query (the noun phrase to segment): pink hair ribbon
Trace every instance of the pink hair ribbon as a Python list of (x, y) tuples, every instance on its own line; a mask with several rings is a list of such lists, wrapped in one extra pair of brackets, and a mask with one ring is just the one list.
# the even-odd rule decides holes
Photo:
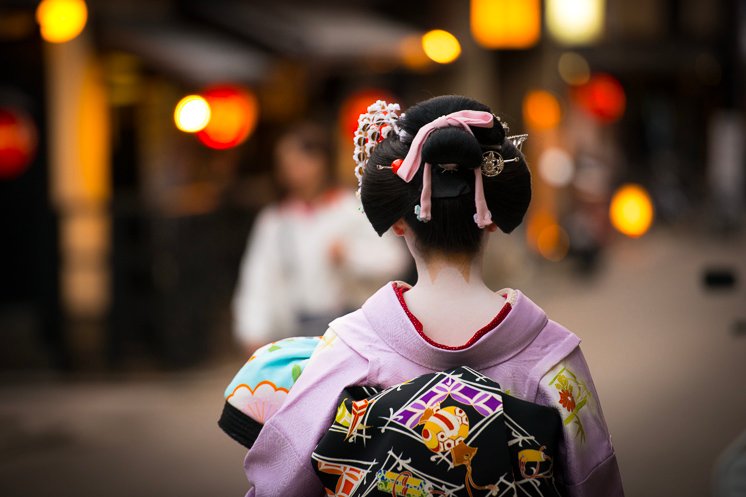
[[(420, 128), (412, 141), (409, 151), (395, 174), (407, 182), (411, 181), (419, 169), (422, 161), (421, 155), (424, 144), (429, 135), (437, 129), (454, 126), (459, 126), (473, 135), (470, 126), (489, 128), (494, 125), (494, 117), (490, 112), (467, 110), (462, 110), (438, 118)], [(492, 223), (492, 219), (486, 203), (483, 186), (481, 168), (477, 167), (475, 171), (475, 196), (476, 212), (474, 219), (481, 230)], [(423, 172), (423, 186), (419, 206), (418, 219), (424, 222), (431, 220), (431, 165), (426, 163)]]

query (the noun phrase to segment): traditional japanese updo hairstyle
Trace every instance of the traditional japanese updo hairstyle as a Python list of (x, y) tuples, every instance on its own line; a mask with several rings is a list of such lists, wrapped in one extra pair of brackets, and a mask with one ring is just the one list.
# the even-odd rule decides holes
[(475, 222), (475, 168), (481, 168), (484, 153), (490, 150), (497, 151), (505, 161), (504, 168), (497, 176), (482, 175), (485, 199), (494, 223), (505, 233), (513, 231), (522, 221), (531, 199), (531, 177), (523, 154), (506, 136), (503, 126), (496, 118), (491, 128), (470, 126), (473, 136), (462, 127), (452, 126), (437, 129), (428, 136), (422, 148), (422, 163), (432, 164), (431, 221), (421, 222), (415, 213), (422, 192), (424, 167), (420, 167), (412, 180), (408, 183), (392, 171), (391, 166), (394, 161), (405, 157), (418, 130), (439, 117), (463, 110), (491, 112), (488, 106), (464, 96), (448, 95), (429, 99), (412, 106), (397, 122), (398, 132), (390, 132), (385, 139), (374, 147), (365, 166), (361, 186), (361, 196), (364, 212), (378, 234), (382, 236), (398, 219), (403, 218), (416, 235), (417, 247), (425, 256), (433, 253), (473, 255), (479, 251), (483, 238), (483, 231)]

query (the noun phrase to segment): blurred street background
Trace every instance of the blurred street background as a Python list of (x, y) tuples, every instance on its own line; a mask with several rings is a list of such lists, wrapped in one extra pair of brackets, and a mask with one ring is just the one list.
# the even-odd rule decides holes
[[(466, 94), (491, 106), (516, 134), (530, 133), (524, 149), (533, 173), (534, 200), (523, 226), (511, 235), (493, 235), (486, 252), (488, 280), (496, 288), (517, 287), (581, 337), (614, 440), (628, 497), (744, 496), (724, 488), (745, 474), (731, 463), (746, 452), (746, 0), (461, 0), (403, 1), (167, 0), (0, 0), (0, 496), (240, 496), (248, 489), (242, 470), (243, 449), (216, 428), (225, 386), (250, 354), (236, 333), (235, 302), (248, 239), (263, 208), (287, 203), (289, 188), (276, 169), (278, 143), (292, 124), (311, 121), (329, 133), (329, 164), (338, 191), (355, 191), (352, 136), (360, 113), (378, 98), (408, 106), (436, 94)], [(412, 281), (412, 269), (391, 263), (390, 277)]]

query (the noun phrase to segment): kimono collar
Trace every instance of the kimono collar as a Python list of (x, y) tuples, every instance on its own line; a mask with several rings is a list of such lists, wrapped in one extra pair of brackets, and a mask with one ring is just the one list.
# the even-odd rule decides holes
[(408, 311), (402, 304), (397, 286), (406, 284), (399, 282), (393, 282), (380, 289), (362, 305), (362, 311), (367, 321), (381, 340), (390, 348), (407, 359), (429, 369), (438, 370), (464, 365), (478, 369), (486, 368), (508, 360), (522, 350), (532, 342), (547, 323), (546, 314), (535, 304), (518, 290), (502, 290), (498, 293), (507, 293), (507, 303), (497, 316), (490, 325), (477, 333), (474, 338), (461, 347), (444, 347), (436, 345), (418, 330), (417, 321), (410, 318)]

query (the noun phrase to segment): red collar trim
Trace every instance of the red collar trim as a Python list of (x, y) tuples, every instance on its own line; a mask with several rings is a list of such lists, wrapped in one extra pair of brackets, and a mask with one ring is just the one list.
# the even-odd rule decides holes
[(408, 317), (419, 335), (429, 344), (440, 349), (454, 351), (463, 350), (471, 346), (487, 333), (499, 325), (505, 318), (511, 310), (512, 306), (510, 302), (506, 302), (497, 315), (485, 326), (476, 332), (465, 344), (458, 346), (450, 346), (438, 343), (433, 340), (424, 333), (422, 324), (416, 316), (411, 312), (406, 303), (403, 294), (411, 288), (396, 283), (392, 283), (399, 302)]

